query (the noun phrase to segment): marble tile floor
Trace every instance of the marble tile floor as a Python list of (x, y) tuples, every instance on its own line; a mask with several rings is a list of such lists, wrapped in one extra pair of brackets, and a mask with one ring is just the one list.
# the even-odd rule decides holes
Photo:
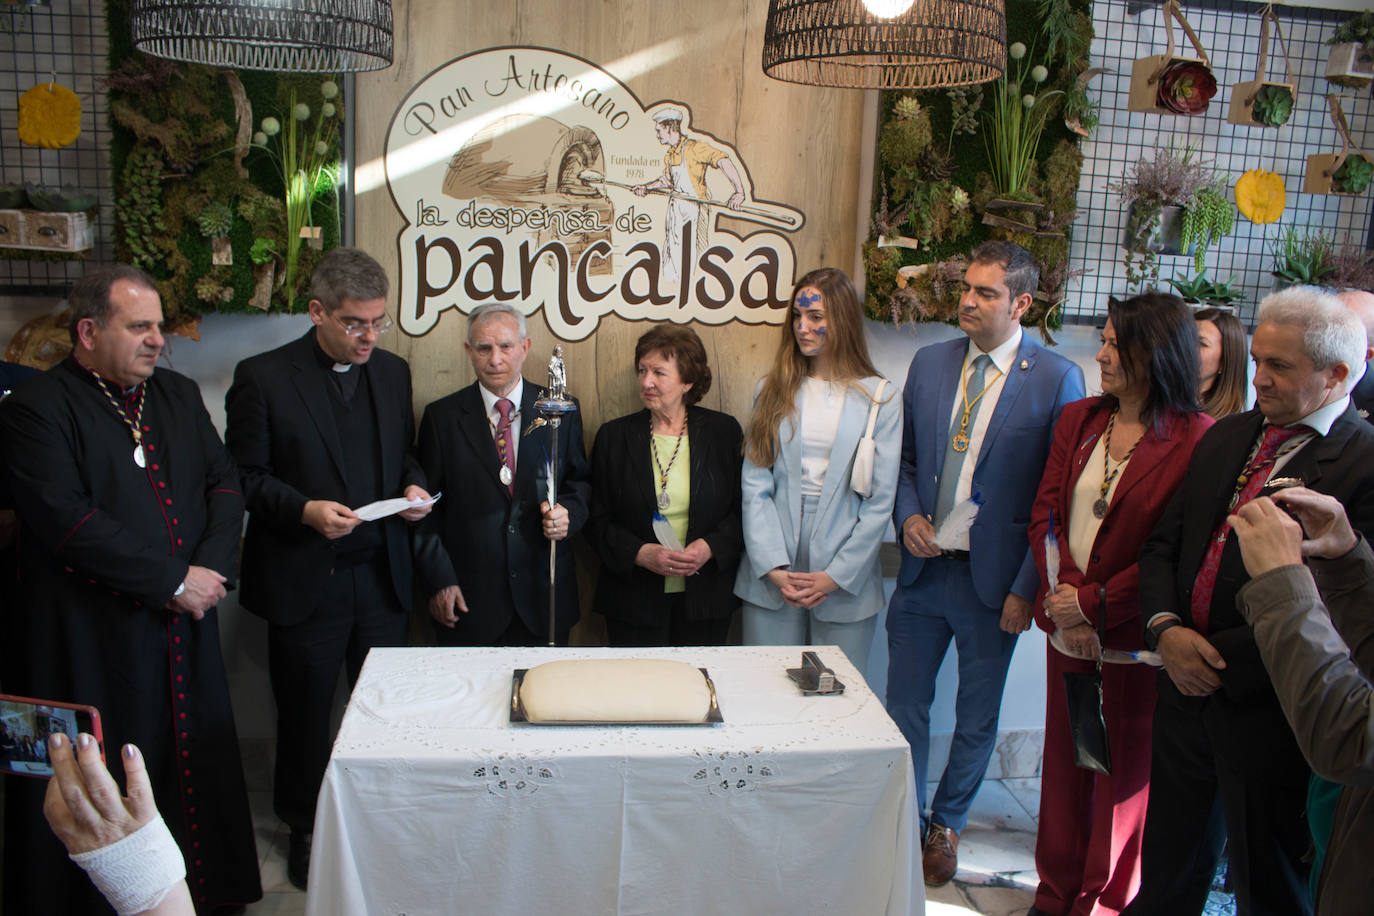
[[(927, 888), (926, 916), (957, 916), (976, 913), (985, 916), (1022, 916), (1033, 903), (1038, 880), (1033, 858), (1040, 800), (1040, 778), (986, 779), (971, 809), (968, 823), (959, 843), (959, 869), (953, 881), (941, 888)], [(1225, 869), (1224, 862), (1202, 916), (1235, 916), (1235, 898), (1221, 890)], [(927, 786), (927, 799), (934, 795), (936, 783)]]
[(289, 828), (272, 812), (271, 791), (253, 791), (249, 793), (254, 823), (262, 887), (264, 894), (262, 900), (245, 908), (247, 916), (303, 916), (305, 911), (306, 894), (290, 884), (286, 874)]

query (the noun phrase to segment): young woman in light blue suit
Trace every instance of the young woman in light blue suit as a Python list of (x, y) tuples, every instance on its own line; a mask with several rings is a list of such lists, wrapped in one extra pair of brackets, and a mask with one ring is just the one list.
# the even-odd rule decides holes
[[(901, 403), (899, 393), (874, 370), (863, 334), (861, 307), (848, 277), (839, 269), (825, 268), (806, 274), (794, 288), (791, 326), (784, 329), (774, 366), (759, 386), (746, 435), (742, 482), (742, 511), (746, 558), (736, 575), (735, 594), (743, 600), (743, 642), (754, 645), (838, 644), (862, 672), (866, 665), (877, 614), (884, 602), (878, 551), (893, 506), (900, 459)], [(875, 402), (874, 445), (870, 496), (862, 496), (851, 486), (855, 457)]]

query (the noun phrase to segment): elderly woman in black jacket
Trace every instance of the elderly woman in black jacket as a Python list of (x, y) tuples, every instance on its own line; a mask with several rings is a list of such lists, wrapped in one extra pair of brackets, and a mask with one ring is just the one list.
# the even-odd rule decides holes
[(611, 646), (716, 645), (724, 643), (737, 602), (731, 591), (742, 548), (740, 486), (742, 431), (734, 417), (696, 405), (710, 389), (711, 373), (700, 337), (686, 326), (663, 324), (643, 334), (636, 345), (635, 364), (643, 410), (605, 423), (597, 433), (592, 455), (593, 486), (588, 535), (603, 563), (594, 607), (607, 618)]

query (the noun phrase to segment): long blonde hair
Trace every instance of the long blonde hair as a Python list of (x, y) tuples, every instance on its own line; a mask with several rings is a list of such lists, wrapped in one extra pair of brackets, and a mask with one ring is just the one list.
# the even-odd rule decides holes
[(790, 297), (788, 319), (783, 325), (774, 364), (764, 380), (755, 402), (745, 438), (745, 456), (758, 467), (769, 467), (775, 462), (780, 442), (780, 428), (783, 420), (796, 416), (795, 396), (809, 370), (809, 359), (800, 352), (793, 330), (795, 319), (790, 310), (799, 290), (810, 286), (820, 291), (826, 309), (827, 343), (831, 359), (831, 381), (849, 384), (878, 374), (870, 359), (863, 329), (861, 308), (851, 281), (843, 271), (835, 268), (821, 268), (808, 273), (797, 282)]

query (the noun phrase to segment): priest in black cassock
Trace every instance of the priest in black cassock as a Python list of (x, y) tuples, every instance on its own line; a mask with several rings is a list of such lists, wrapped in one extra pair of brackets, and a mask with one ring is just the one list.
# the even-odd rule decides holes
[[(9, 614), (0, 657), (0, 681), (9, 693), (95, 706), (101, 715), (107, 759), (113, 761), (124, 743), (138, 744), (146, 760), (159, 809), (185, 856), (189, 889), (201, 914), (234, 909), (261, 897), (256, 847), (220, 645), (215, 606), (232, 582), (243, 512), (237, 472), (204, 407), (197, 384), (156, 364), (163, 348), (161, 303), (151, 278), (135, 268), (116, 266), (92, 270), (70, 293), (72, 355), (0, 403), (0, 431), (19, 518), (20, 606)], [(112, 911), (46, 826), (41, 813), (43, 782), (12, 778), (6, 789), (4, 913), (93, 914)]]
[(377, 521), (365, 521), (352, 510), (382, 499), (428, 500), (424, 474), (412, 452), (414, 429), (410, 369), (400, 356), (378, 349), (379, 338), (392, 324), (386, 310), (389, 282), (381, 264), (360, 249), (341, 247), (324, 254), (311, 276), (309, 310), (312, 327), (299, 339), (239, 363), (226, 398), (226, 442), (240, 468), (250, 517), (243, 549), (242, 607), (268, 621), (269, 671), (277, 707), (277, 756), (274, 775), (274, 810), (290, 828), (287, 878), (300, 889), (306, 887), (316, 801), (332, 747), (331, 708), (341, 668), (352, 686), (371, 647), (405, 645), (412, 586), (410, 535), (407, 524), (429, 514), (427, 502)]

